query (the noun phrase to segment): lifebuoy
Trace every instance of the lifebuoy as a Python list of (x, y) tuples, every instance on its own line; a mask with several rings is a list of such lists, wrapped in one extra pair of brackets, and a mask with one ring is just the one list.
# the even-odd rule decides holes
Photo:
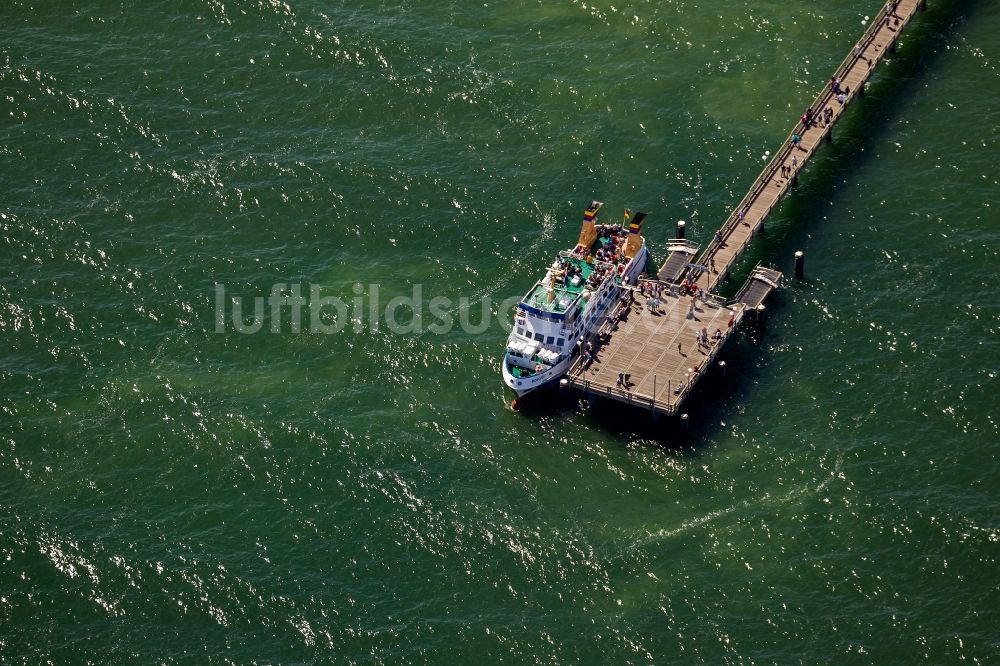
[(535, 367), (535, 371), (536, 373), (540, 373), (544, 370), (544, 366), (538, 363)]

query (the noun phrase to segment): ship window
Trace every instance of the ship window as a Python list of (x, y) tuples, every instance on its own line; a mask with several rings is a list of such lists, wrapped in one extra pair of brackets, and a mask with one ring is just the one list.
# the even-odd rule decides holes
[(548, 336), (546, 344), (551, 345), (552, 345), (554, 341), (554, 337), (552, 336)]
[(540, 333), (535, 333), (534, 335), (534, 339), (539, 342), (543, 341), (545, 336)]
[(563, 338), (559, 338), (556, 343), (558, 347), (559, 346), (563, 346), (565, 343), (565, 339)]
[(525, 335), (524, 334), (524, 330), (523, 327), (518, 327), (517, 330), (517, 334), (521, 336)]

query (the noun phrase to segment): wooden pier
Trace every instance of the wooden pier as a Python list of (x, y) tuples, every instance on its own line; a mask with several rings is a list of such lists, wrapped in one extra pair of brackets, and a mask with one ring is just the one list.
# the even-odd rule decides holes
[[(891, 13), (888, 5), (883, 6), (864, 34), (833, 74), (844, 91), (842, 102), (828, 84), (809, 106), (817, 118), (823, 118), (828, 112), (832, 114), (830, 122), (818, 122), (807, 128), (800, 120), (788, 136), (697, 261), (693, 262), (707, 270), (693, 269), (686, 276), (709, 292), (728, 276), (730, 269), (754, 236), (760, 231), (766, 218), (796, 183), (798, 175), (830, 133), (834, 125), (854, 99), (861, 94), (876, 65), (890, 52), (894, 50), (896, 40), (923, 4), (923, 0), (901, 0)], [(801, 139), (797, 146), (793, 140), (796, 135)]]
[[(675, 415), (697, 381), (712, 367), (718, 353), (746, 316), (760, 316), (765, 298), (781, 284), (781, 272), (757, 266), (735, 298), (727, 301), (712, 293), (730, 274), (733, 266), (773, 209), (797, 183), (797, 177), (854, 99), (861, 94), (876, 65), (895, 48), (896, 41), (925, 0), (903, 0), (883, 6), (860, 39), (831, 77), (839, 80), (839, 93), (828, 83), (811, 104), (813, 122), (798, 122), (749, 190), (696, 260), (697, 246), (680, 238), (669, 242), (668, 255), (655, 280), (647, 281), (642, 290), (634, 287), (591, 338), (593, 353), (580, 355), (563, 381), (588, 395), (598, 395), (649, 410), (655, 414)], [(682, 279), (702, 290), (702, 299), (680, 292)], [(698, 341), (704, 331), (708, 337), (707, 345)], [(655, 303), (653, 293), (661, 294)]]

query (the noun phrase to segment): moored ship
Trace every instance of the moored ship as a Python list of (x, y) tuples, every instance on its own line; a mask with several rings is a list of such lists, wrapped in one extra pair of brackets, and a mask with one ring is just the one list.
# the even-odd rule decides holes
[(521, 396), (557, 381), (566, 373), (577, 354), (589, 354), (589, 340), (623, 295), (627, 285), (635, 285), (646, 265), (648, 252), (640, 229), (646, 213), (639, 212), (634, 215), (626, 208), (622, 224), (597, 224), (597, 216), (604, 204), (595, 200), (585, 211), (578, 243), (573, 249), (559, 252), (545, 274), (519, 302), (501, 370), (505, 384)]

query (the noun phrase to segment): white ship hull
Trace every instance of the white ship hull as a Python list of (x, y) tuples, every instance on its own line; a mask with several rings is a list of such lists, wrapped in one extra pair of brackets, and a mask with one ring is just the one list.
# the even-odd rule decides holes
[(513, 390), (520, 397), (555, 382), (566, 374), (572, 362), (573, 357), (567, 357), (556, 365), (547, 370), (529, 377), (523, 378), (514, 377), (511, 373), (508, 358), (505, 356), (502, 372), (505, 384)]
[[(561, 252), (562, 262), (573, 261), (587, 269), (595, 264), (606, 271), (605, 277), (591, 292), (578, 283), (561, 290), (551, 285), (552, 269), (521, 302), (502, 365), (502, 376), (505, 384), (520, 397), (554, 383), (565, 376), (583, 346), (600, 327), (623, 295), (623, 282), (634, 285), (647, 264), (648, 252), (643, 242), (631, 259), (612, 263), (594, 262), (589, 255), (585, 266), (579, 258), (579, 245), (575, 255)], [(549, 292), (558, 292), (565, 306)]]

